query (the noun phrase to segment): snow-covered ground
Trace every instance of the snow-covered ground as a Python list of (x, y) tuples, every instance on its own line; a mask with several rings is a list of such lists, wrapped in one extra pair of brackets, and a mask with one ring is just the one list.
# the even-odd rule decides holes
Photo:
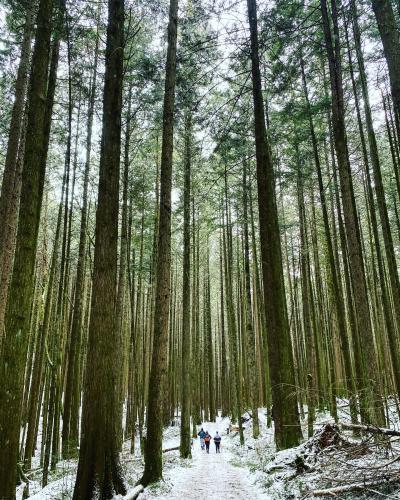
[[(215, 445), (211, 442), (210, 455), (201, 449), (199, 439), (193, 439), (192, 459), (184, 460), (179, 457), (179, 451), (171, 451), (164, 454), (164, 480), (158, 484), (150, 487), (140, 496), (141, 500), (156, 498), (164, 500), (203, 499), (213, 500), (248, 499), (266, 499), (270, 497), (256, 484), (256, 476), (250, 472), (248, 468), (240, 466), (236, 450), (237, 446), (237, 439), (234, 435), (226, 436), (226, 430), (229, 425), (229, 420), (218, 417), (216, 422), (202, 424), (204, 429), (209, 431), (213, 437), (217, 431), (222, 435), (221, 454), (215, 454)], [(31, 500), (54, 500), (71, 498), (74, 484), (77, 462), (71, 460), (60, 462), (57, 466), (57, 470), (50, 475), (50, 483), (42, 490), (40, 486), (40, 470), (30, 483)], [(125, 443), (122, 455), (122, 462), (128, 487), (133, 488), (136, 482), (140, 478), (144, 465), (138, 449), (133, 456), (129, 452), (129, 443)], [(179, 446), (179, 426), (166, 428), (164, 435), (163, 449)]]
[[(255, 440), (252, 436), (252, 419), (245, 413), (245, 445), (241, 447), (237, 433), (226, 434), (229, 420), (220, 418), (214, 423), (203, 422), (203, 428), (214, 436), (217, 429), (222, 436), (221, 454), (215, 454), (215, 443), (211, 443), (209, 455), (200, 449), (199, 439), (193, 440), (192, 459), (182, 460), (177, 450), (164, 453), (164, 480), (148, 488), (139, 498), (145, 500), (156, 498), (163, 500), (185, 500), (274, 499), (279, 500), (311, 498), (314, 490), (340, 486), (386, 475), (391, 478), (397, 471), (400, 477), (400, 438), (392, 438), (391, 442), (377, 441), (371, 434), (355, 439), (350, 432), (332, 427), (333, 431), (326, 431), (326, 424), (334, 424), (328, 413), (318, 412), (314, 437), (295, 448), (276, 453), (273, 437), (273, 428), (267, 428), (266, 409), (259, 409), (260, 437)], [(71, 498), (78, 461), (60, 461), (56, 471), (51, 473), (49, 485), (42, 490), (40, 486), (41, 472), (39, 468), (31, 477), (30, 493), (33, 500), (55, 500)], [(142, 473), (144, 465), (139, 449), (132, 455), (129, 441), (124, 446), (121, 459), (128, 488), (132, 489)], [(338, 498), (400, 498), (400, 483), (382, 489), (370, 488), (358, 494), (338, 495)], [(179, 420), (175, 425), (165, 429), (163, 449), (179, 446)], [(395, 403), (391, 406), (390, 423), (391, 429), (400, 429)], [(340, 421), (349, 421), (347, 402), (342, 402), (339, 411)], [(302, 421), (304, 437), (306, 433), (307, 422), (306, 418)]]
[(164, 475), (165, 483), (149, 489), (139, 498), (143, 500), (157, 498), (164, 500), (226, 500), (265, 499), (269, 497), (255, 484), (256, 478), (245, 468), (238, 466), (233, 449), (235, 445), (235, 440), (225, 436), (226, 429), (229, 425), (228, 419), (217, 418), (217, 423), (204, 423), (202, 427), (214, 436), (217, 430), (222, 436), (221, 453), (217, 455), (213, 441), (211, 445), (209, 454), (202, 450), (198, 439), (194, 440), (192, 451), (192, 460), (183, 461), (178, 467), (167, 469)]
[[(252, 437), (252, 419), (248, 421), (245, 432), (245, 446), (240, 446), (238, 436), (232, 444), (232, 451), (240, 468), (251, 471), (252, 479), (264, 493), (262, 498), (280, 500), (314, 498), (313, 492), (317, 490), (343, 486), (347, 484), (360, 483), (381, 478), (390, 479), (399, 472), (399, 483), (389, 484), (373, 488), (368, 488), (356, 493), (338, 494), (335, 498), (346, 499), (366, 499), (379, 498), (400, 499), (400, 438), (393, 438), (389, 441), (370, 434), (355, 438), (350, 431), (344, 431), (334, 426), (333, 420), (329, 413), (319, 412), (314, 429), (314, 436), (297, 447), (277, 452), (273, 440), (273, 429), (266, 428), (266, 413), (262, 408), (259, 412), (260, 424), (260, 436), (256, 441)], [(399, 430), (400, 426), (395, 403), (387, 410), (391, 429)], [(349, 422), (348, 405), (346, 401), (337, 401), (340, 422)], [(303, 436), (307, 436), (307, 419), (302, 420)]]

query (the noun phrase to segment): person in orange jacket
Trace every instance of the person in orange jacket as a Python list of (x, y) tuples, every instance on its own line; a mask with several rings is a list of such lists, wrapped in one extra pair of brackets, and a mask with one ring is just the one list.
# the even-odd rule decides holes
[(206, 430), (206, 436), (205, 434), (204, 440), (206, 448), (207, 453), (209, 453), (210, 444), (211, 440), (212, 439), (210, 434)]

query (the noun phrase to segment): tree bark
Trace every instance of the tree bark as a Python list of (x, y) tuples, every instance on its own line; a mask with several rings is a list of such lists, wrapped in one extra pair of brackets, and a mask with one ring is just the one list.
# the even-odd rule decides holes
[(345, 308), (342, 283), (338, 272), (335, 260), (334, 250), (329, 221), (325, 191), (322, 175), (320, 157), (318, 151), (318, 147), (311, 110), (307, 83), (304, 66), (304, 62), (302, 57), (301, 64), (303, 87), (306, 102), (307, 112), (309, 118), (310, 132), (313, 149), (315, 167), (317, 172), (318, 185), (323, 219), (325, 236), (328, 256), (328, 264), (329, 286), (331, 298), (334, 305), (336, 322), (343, 356), (346, 379), (346, 384), (350, 398), (351, 414), (353, 420), (357, 420), (357, 410), (354, 399), (355, 391), (355, 387), (352, 370), (351, 357), (348, 335), (346, 325)]
[(190, 328), (191, 294), (190, 272), (191, 268), (190, 250), (191, 240), (190, 216), (191, 180), (191, 159), (192, 121), (191, 110), (186, 110), (185, 125), (184, 189), (184, 198), (183, 202), (184, 216), (183, 239), (184, 244), (183, 255), (183, 274), (182, 297), (182, 364), (181, 377), (182, 385), (181, 408), (180, 454), (182, 458), (187, 458), (191, 457), (191, 438), (190, 425), (191, 403), (191, 375), (190, 370), (192, 369), (191, 358), (191, 337), (192, 333)]
[(3, 340), (2, 356), (0, 371), (2, 383), (0, 389), (0, 482), (0, 497), (15, 498), (15, 490), (24, 380), (24, 371), (29, 338), (31, 305), (33, 301), (34, 283), (34, 273), (46, 161), (45, 154), (47, 150), (48, 137), (45, 130), (46, 110), (46, 100), (42, 97), (46, 95), (51, 32), (52, 0), (41, 0), (37, 18), (37, 31), (32, 62), (32, 71), (30, 79), (29, 104), (18, 227), (13, 273), (10, 286), (8, 306), (5, 317), (5, 336)]
[(118, 357), (121, 361), (120, 379), (118, 383), (119, 400), (117, 422), (119, 442), (120, 448), (122, 448), (123, 436), (123, 431), (122, 427), (124, 400), (125, 399), (124, 388), (124, 376), (128, 360), (127, 355), (129, 351), (127, 348), (126, 335), (124, 321), (124, 316), (127, 281), (128, 251), (128, 195), (129, 179), (131, 124), (132, 117), (131, 113), (132, 97), (132, 87), (130, 84), (128, 92), (128, 105), (126, 121), (124, 152), (124, 161), (123, 176), (121, 226), (120, 245), (119, 272), (116, 305), (116, 317), (118, 333), (119, 353)]
[(396, 128), (398, 137), (400, 137), (400, 36), (392, 5), (390, 0), (371, 0), (373, 11), (374, 11), (383, 45), (384, 53), (388, 67), (391, 90), (394, 110)]
[[(363, 94), (365, 120), (367, 128), (370, 156), (373, 169), (373, 176), (376, 196), (381, 223), (386, 257), (388, 268), (389, 280), (392, 290), (395, 319), (398, 331), (400, 331), (400, 285), (395, 252), (393, 242), (386, 201), (381, 170), (381, 165), (377, 143), (374, 129), (369, 97), (368, 87), (363, 55), (361, 47), (361, 36), (358, 21), (356, 3), (352, 0), (351, 5), (352, 11), (353, 31), (361, 84), (362, 96)], [(396, 385), (397, 392), (400, 396), (400, 360), (397, 343), (397, 337), (393, 328), (388, 328), (388, 333), (391, 350), (391, 355)]]
[(259, 433), (258, 402), (258, 384), (257, 373), (256, 350), (256, 339), (252, 311), (253, 313), (251, 290), (250, 255), (248, 212), (248, 205), (247, 164), (244, 162), (243, 169), (243, 223), (244, 245), (244, 270), (245, 292), (245, 320), (247, 340), (247, 353), (250, 377), (250, 401), (253, 418), (253, 437), (258, 439)]
[(214, 346), (212, 328), (210, 285), (210, 266), (209, 243), (208, 236), (207, 239), (207, 253), (205, 273), (205, 285), (204, 310), (205, 320), (204, 324), (205, 330), (205, 341), (206, 347), (204, 351), (206, 358), (205, 362), (208, 369), (208, 385), (206, 388), (207, 394), (207, 398), (209, 402), (209, 421), (215, 421), (216, 413), (216, 404), (215, 375), (214, 352)]
[(97, 211), (96, 218), (93, 285), (82, 418), (82, 436), (77, 476), (73, 496), (74, 500), (84, 500), (90, 498), (97, 492), (104, 498), (112, 498), (113, 494), (126, 493), (119, 461), (118, 432), (116, 421), (119, 401), (118, 384), (120, 367), (116, 356), (119, 352), (118, 326), (115, 319), (117, 272), (119, 192), (122, 96), (124, 41), (124, 0), (109, 0), (108, 21), (105, 66), (105, 80), (103, 98), (103, 116)]
[(278, 450), (298, 445), (301, 436), (301, 432), (296, 397), (292, 396), (295, 381), (293, 365), (293, 356), (287, 315), (282, 262), (281, 244), (275, 195), (275, 184), (273, 166), (266, 132), (260, 70), (257, 23), (256, 0), (247, 0), (250, 29), (254, 114), (254, 123), (256, 147), (257, 178), (262, 266), (264, 286), (264, 300), (266, 311), (266, 321), (268, 340), (268, 351), (275, 425), (275, 442)]
[(0, 352), (4, 330), (4, 318), (6, 309), (8, 289), (11, 275), (17, 229), (19, 201), (22, 181), (22, 171), (25, 142), (23, 136), (24, 132), (23, 128), (25, 100), (28, 85), (32, 36), (34, 20), (33, 7), (29, 6), (27, 10), (19, 64), (15, 86), (15, 97), (10, 121), (9, 134), (0, 199), (0, 306)]
[(334, 39), (331, 31), (329, 15), (326, 0), (321, 0), (322, 19), (330, 74), (332, 101), (332, 114), (333, 132), (343, 204), (344, 219), (349, 255), (350, 274), (355, 305), (357, 312), (356, 318), (359, 335), (362, 336), (364, 349), (361, 353), (363, 390), (360, 395), (362, 400), (363, 413), (368, 420), (381, 422), (382, 416), (380, 400), (380, 390), (377, 378), (377, 365), (372, 326), (371, 322), (363, 256), (359, 223), (354, 194), (350, 163), (348, 153), (346, 130), (344, 118), (345, 114), (341, 66), (340, 43), (336, 7), (336, 0), (331, 0), (333, 29)]
[[(307, 366), (306, 372), (307, 384), (308, 427), (308, 437), (312, 436), (314, 432), (314, 427), (316, 400), (317, 395), (316, 390), (316, 377), (317, 373), (316, 366), (316, 350), (314, 334), (314, 326), (311, 317), (311, 304), (312, 300), (310, 286), (309, 248), (307, 235), (306, 222), (306, 215), (304, 193), (303, 176), (301, 161), (298, 157), (297, 191), (298, 201), (300, 236), (300, 273), (303, 325)], [(298, 150), (297, 144), (295, 149)]]
[(99, 35), (97, 33), (93, 67), (93, 72), (89, 98), (86, 135), (86, 152), (83, 185), (81, 216), (75, 290), (70, 342), (69, 349), (67, 375), (64, 399), (64, 409), (62, 433), (62, 453), (64, 458), (68, 458), (74, 455), (79, 443), (79, 410), (81, 397), (80, 390), (80, 362), (83, 321), (83, 311), (85, 287), (87, 236), (88, 206), (88, 193), (91, 159), (92, 133), (96, 90)]
[(242, 412), (242, 396), (240, 374), (238, 341), (237, 322), (235, 311), (232, 269), (233, 265), (232, 232), (230, 214), (230, 209), (228, 201), (227, 171), (225, 165), (225, 203), (226, 229), (224, 233), (225, 237), (223, 242), (224, 252), (225, 295), (226, 301), (229, 347), (229, 360), (231, 400), (231, 413), (237, 420), (239, 429), (240, 443), (244, 445), (244, 434), (241, 416)]
[(163, 419), (163, 394), (166, 388), (166, 379), (168, 367), (168, 335), (170, 296), (171, 243), (171, 205), (173, 138), (175, 93), (176, 73), (176, 58), (178, 7), (178, 0), (170, 0), (165, 86), (163, 117), (163, 135), (161, 161), (161, 185), (158, 227), (157, 261), (153, 340), (153, 347), (149, 387), (149, 391), (147, 419), (147, 435), (145, 443), (145, 469), (140, 483), (145, 486), (162, 478), (162, 441)]

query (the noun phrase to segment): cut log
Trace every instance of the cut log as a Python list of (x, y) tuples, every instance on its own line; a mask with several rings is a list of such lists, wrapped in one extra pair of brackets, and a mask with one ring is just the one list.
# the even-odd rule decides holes
[(175, 451), (180, 449), (180, 446), (175, 446), (177, 447), (168, 448), (163, 450), (163, 454), (164, 453), (172, 451)]
[(357, 431), (381, 434), (389, 436), (400, 436), (400, 432), (392, 429), (382, 428), (371, 425), (352, 424), (348, 423), (341, 423), (340, 425), (342, 429)]
[(134, 500), (138, 497), (140, 493), (144, 491), (144, 489), (143, 485), (139, 484), (125, 495), (123, 498), (123, 500)]
[(368, 490), (369, 488), (395, 483), (400, 481), (400, 475), (398, 472), (396, 475), (392, 476), (385, 475), (375, 480), (362, 482), (341, 486), (325, 489), (315, 490), (311, 493), (315, 497), (319, 497), (328, 496), (335, 497), (339, 494), (342, 494), (355, 491), (359, 491)]

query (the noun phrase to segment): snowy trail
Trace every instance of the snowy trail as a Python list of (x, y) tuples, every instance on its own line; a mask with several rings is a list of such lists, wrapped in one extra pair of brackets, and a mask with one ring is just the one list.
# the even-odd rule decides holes
[(230, 463), (232, 456), (229, 450), (230, 441), (225, 434), (224, 420), (217, 423), (204, 423), (203, 428), (209, 431), (213, 437), (217, 429), (223, 435), (221, 454), (215, 454), (215, 444), (211, 442), (210, 455), (201, 450), (199, 440), (195, 440), (192, 450), (192, 457), (191, 466), (175, 468), (165, 474), (165, 479), (171, 485), (167, 494), (149, 490), (139, 497), (143, 500), (155, 498), (163, 500), (223, 500), (266, 499), (265, 494), (260, 493), (249, 478), (250, 474), (248, 470), (235, 466)]

